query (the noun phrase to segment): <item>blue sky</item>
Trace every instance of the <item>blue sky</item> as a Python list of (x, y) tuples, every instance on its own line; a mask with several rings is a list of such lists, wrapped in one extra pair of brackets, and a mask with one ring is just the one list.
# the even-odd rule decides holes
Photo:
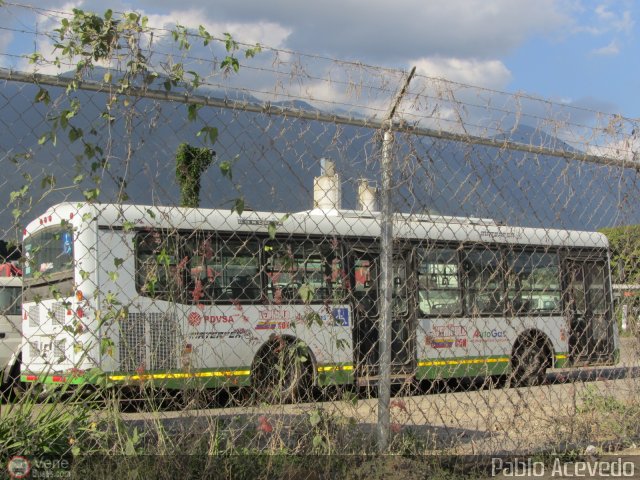
[[(638, 20), (640, 16), (640, 2), (633, 0), (591, 1), (587, 0), (400, 0), (392, 3), (380, 1), (328, 0), (321, 2), (294, 2), (290, 0), (218, 2), (203, 0), (184, 0), (179, 2), (164, 0), (115, 1), (110, 3), (96, 0), (42, 0), (31, 3), (41, 8), (67, 11), (74, 7), (100, 12), (110, 7), (116, 11), (135, 10), (149, 16), (152, 27), (168, 27), (177, 22), (189, 26), (205, 25), (212, 33), (232, 32), (237, 40), (261, 43), (268, 46), (403, 69), (416, 65), (419, 73), (509, 92), (522, 92), (591, 109), (636, 118), (640, 110), (640, 64), (638, 60)], [(34, 38), (14, 30), (51, 30), (53, 23), (46, 15), (9, 3), (0, 12), (0, 52), (17, 55), (34, 50)], [(18, 58), (4, 55), (0, 59), (1, 65), (15, 68), (27, 68)], [(46, 43), (41, 41), (39, 45), (46, 50)]]

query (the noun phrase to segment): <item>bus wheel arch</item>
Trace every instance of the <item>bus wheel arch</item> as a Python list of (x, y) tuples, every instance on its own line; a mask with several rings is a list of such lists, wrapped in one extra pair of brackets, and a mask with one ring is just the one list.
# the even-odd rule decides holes
[(316, 359), (308, 346), (297, 337), (290, 335), (279, 335), (273, 334), (260, 346), (255, 355), (251, 367), (251, 383), (257, 395), (266, 401), (278, 403), (295, 401), (304, 398), (309, 395), (313, 386), (316, 382)]
[(517, 387), (522, 386), (533, 386), (542, 384), (546, 376), (546, 369), (553, 367), (554, 350), (549, 337), (543, 332), (535, 328), (526, 330), (519, 334), (512, 347), (510, 363), (511, 363), (510, 384)]

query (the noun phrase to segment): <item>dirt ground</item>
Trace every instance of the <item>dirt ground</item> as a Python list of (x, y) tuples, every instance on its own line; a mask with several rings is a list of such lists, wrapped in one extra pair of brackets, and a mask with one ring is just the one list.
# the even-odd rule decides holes
[[(582, 446), (586, 442), (624, 446), (632, 438), (636, 438), (640, 427), (636, 417), (640, 388), (640, 350), (636, 340), (628, 338), (622, 340), (622, 359), (617, 366), (550, 371), (543, 386), (522, 388), (497, 388), (474, 385), (460, 385), (437, 394), (397, 395), (391, 400), (391, 422), (392, 438), (412, 438), (414, 454), (439, 452), (458, 455), (491, 455), (528, 453), (555, 449), (561, 451)], [(296, 419), (307, 419), (317, 411), (332, 418), (344, 419), (370, 436), (374, 434), (377, 420), (378, 398), (369, 398), (356, 401), (320, 401), (296, 405), (239, 407), (168, 412), (124, 414), (125, 421), (142, 426), (159, 422), (170, 431), (192, 433), (200, 428), (208, 428), (215, 419), (243, 419), (250, 427), (261, 418), (273, 425), (275, 431), (290, 431)]]

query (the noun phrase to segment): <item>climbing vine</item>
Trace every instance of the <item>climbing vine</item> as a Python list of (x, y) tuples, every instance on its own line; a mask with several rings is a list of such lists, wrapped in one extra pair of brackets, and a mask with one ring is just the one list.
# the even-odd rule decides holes
[(180, 189), (180, 207), (198, 208), (200, 197), (201, 177), (205, 170), (213, 163), (214, 151), (204, 147), (195, 147), (186, 143), (181, 143), (178, 148), (176, 154), (176, 176)]

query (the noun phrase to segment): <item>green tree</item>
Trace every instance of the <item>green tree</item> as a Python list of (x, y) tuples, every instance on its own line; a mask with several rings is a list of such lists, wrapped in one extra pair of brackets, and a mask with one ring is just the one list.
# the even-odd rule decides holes
[(613, 271), (613, 283), (625, 283), (636, 284), (640, 283), (640, 225), (629, 225), (602, 229), (599, 231), (605, 234), (609, 241), (611, 252), (611, 259)]
[(205, 147), (195, 147), (185, 143), (181, 143), (178, 148), (176, 154), (176, 177), (181, 190), (180, 207), (198, 208), (200, 199), (201, 176), (212, 163), (215, 153), (211, 150)]

